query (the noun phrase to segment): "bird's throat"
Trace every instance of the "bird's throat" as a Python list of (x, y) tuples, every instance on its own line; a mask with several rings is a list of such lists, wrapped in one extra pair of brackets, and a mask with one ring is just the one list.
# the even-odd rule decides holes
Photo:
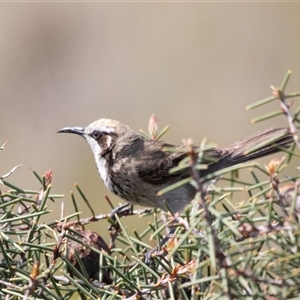
[(107, 160), (102, 156), (96, 156), (95, 158), (97, 166), (98, 171), (101, 178), (104, 183), (109, 190), (112, 191), (112, 187), (111, 182), (109, 175), (109, 171), (108, 168), (109, 168)]

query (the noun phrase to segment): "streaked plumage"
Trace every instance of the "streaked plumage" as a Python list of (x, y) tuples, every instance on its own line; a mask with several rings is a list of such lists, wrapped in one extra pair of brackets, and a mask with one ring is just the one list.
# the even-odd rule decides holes
[[(168, 152), (161, 150), (165, 147), (176, 147), (164, 142), (147, 139), (136, 133), (127, 126), (115, 120), (101, 119), (84, 128), (78, 127), (71, 127), (63, 128), (59, 132), (75, 133), (84, 137), (89, 144), (94, 154), (99, 174), (108, 189), (118, 196), (131, 204), (136, 204), (151, 207), (157, 207), (165, 211), (164, 198), (173, 212), (180, 212), (194, 198), (196, 191), (192, 185), (186, 184), (162, 196), (157, 195), (158, 191), (191, 175), (191, 171), (187, 169), (171, 175), (168, 171), (177, 165), (187, 154), (180, 152)], [(273, 128), (256, 134), (234, 144), (229, 148), (207, 150), (206, 155), (215, 158), (217, 162), (202, 162), (209, 164), (209, 168), (200, 172), (203, 176), (224, 168), (243, 162), (254, 159), (280, 151), (278, 147), (285, 148), (292, 144), (293, 138), (287, 129)], [(248, 154), (244, 154), (246, 150), (268, 140), (273, 141)]]

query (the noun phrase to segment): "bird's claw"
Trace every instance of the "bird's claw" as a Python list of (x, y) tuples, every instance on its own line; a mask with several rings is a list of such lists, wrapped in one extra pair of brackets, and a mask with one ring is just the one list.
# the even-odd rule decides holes
[(128, 203), (126, 203), (113, 209), (109, 215), (109, 218), (113, 220), (114, 224), (111, 224), (108, 228), (108, 230), (112, 230), (112, 228), (113, 228), (118, 231), (120, 228), (120, 227), (117, 221), (116, 223), (116, 217), (114, 216), (118, 215), (120, 217), (130, 214), (131, 210), (132, 212), (132, 206)]

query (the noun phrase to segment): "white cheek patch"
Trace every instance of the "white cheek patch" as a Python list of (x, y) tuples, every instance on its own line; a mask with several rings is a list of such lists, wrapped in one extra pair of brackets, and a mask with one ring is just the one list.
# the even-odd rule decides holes
[(112, 143), (112, 137), (108, 135), (107, 134), (105, 142), (106, 144), (105, 146), (107, 150), (108, 149), (111, 147)]

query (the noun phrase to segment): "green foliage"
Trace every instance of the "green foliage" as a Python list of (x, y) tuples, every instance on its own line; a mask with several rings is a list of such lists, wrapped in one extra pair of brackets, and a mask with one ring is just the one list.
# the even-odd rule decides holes
[[(299, 146), (297, 131), (300, 109), (292, 113), (286, 100), (300, 95), (296, 93), (285, 95), (284, 91), (290, 76), (289, 71), (279, 89), (273, 88), (273, 96), (249, 105), (249, 109), (275, 101), (279, 102), (280, 110), (253, 120), (259, 121), (282, 114), (286, 116), (289, 128), (295, 139), (295, 145), (286, 151), (286, 159), (272, 160), (265, 168), (253, 163), (244, 163), (218, 172), (219, 180), (208, 185), (203, 183), (204, 178), (198, 178), (196, 170), (206, 169), (203, 163), (203, 152), (213, 146), (204, 141), (196, 152), (191, 140), (184, 141), (184, 149), (189, 155), (176, 169), (192, 168), (195, 176), (187, 180), (198, 189), (197, 196), (182, 216), (147, 210), (135, 211), (130, 208), (118, 210), (116, 215), (96, 215), (87, 198), (77, 185), (77, 190), (91, 212), (91, 218), (80, 220), (75, 195), (71, 195), (74, 210), (73, 214), (49, 223), (44, 222), (44, 216), (54, 213), (47, 208), (49, 200), (54, 202), (63, 196), (51, 194), (52, 171), (48, 171), (41, 177), (33, 171), (42, 188), (37, 192), (13, 185), (6, 180), (18, 167), (1, 177), (0, 212), (0, 299), (70, 299), (75, 296), (85, 299), (272, 299), (300, 299), (300, 230), (299, 217), (300, 211), (299, 176), (289, 177), (281, 175), (293, 156), (298, 156)], [(137, 215), (150, 215), (153, 221), (142, 231), (127, 232), (120, 216)], [(112, 225), (110, 247), (95, 233), (85, 230), (84, 224), (107, 219)], [(145, 237), (150, 236), (158, 244), (170, 229), (175, 227), (175, 233), (171, 234), (168, 242), (149, 254), (145, 262), (145, 253), (152, 249)], [(149, 124), (149, 138), (158, 139), (166, 132), (167, 127), (157, 135), (157, 119), (152, 115)], [(250, 175), (245, 179), (239, 175), (245, 167)], [(161, 192), (162, 194), (186, 182), (182, 182)], [(96, 267), (97, 275), (90, 273), (90, 267)]]

